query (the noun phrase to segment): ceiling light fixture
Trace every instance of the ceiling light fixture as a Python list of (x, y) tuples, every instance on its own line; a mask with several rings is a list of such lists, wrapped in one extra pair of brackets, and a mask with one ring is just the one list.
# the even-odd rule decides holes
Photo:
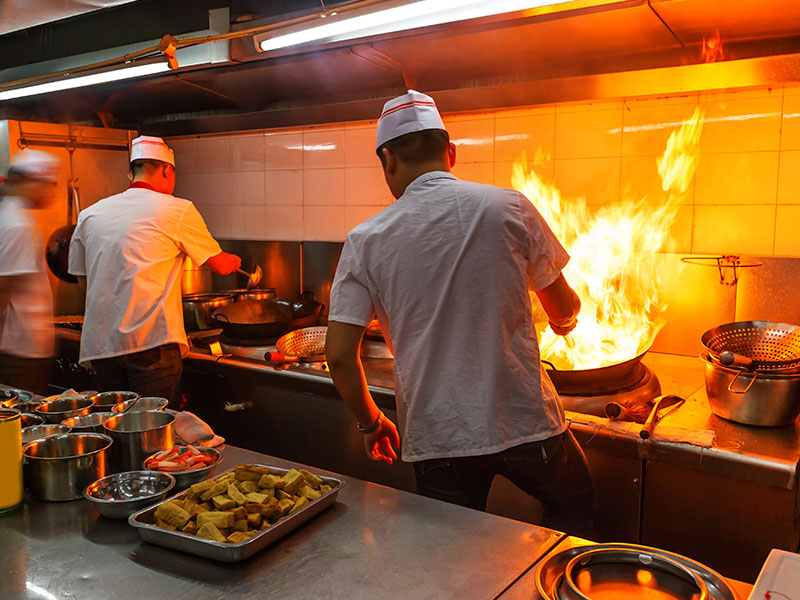
[(342, 10), (337, 14), (328, 14), (324, 25), (309, 26), (303, 25), (281, 34), (279, 29), (254, 36), (257, 49), (265, 52), (312, 42), (325, 43), (359, 38), (501, 14), (565, 4), (574, 5), (589, 5), (606, 4), (608, 0), (600, 2), (589, 0), (578, 1), (572, 0), (421, 0), (414, 2), (387, 2), (361, 9), (356, 8), (346, 12)]
[(30, 85), (2, 91), (0, 87), (0, 101), (8, 100), (69, 89), (146, 76), (171, 70), (169, 64), (163, 61), (131, 66), (85, 75)]

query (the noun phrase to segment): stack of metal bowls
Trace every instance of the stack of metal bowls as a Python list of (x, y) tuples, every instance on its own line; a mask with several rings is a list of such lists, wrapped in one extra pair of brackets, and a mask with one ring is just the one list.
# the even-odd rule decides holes
[(67, 501), (82, 497), (84, 489), (93, 482), (106, 476), (108, 468), (108, 452), (113, 440), (109, 436), (95, 433), (69, 433), (60, 435), (49, 436), (25, 445), (23, 451), (23, 470), (25, 484), (34, 498), (46, 501)]
[(125, 401), (134, 400), (140, 396), (137, 393), (129, 391), (110, 391), (96, 394), (88, 397), (93, 401), (92, 412), (110, 412), (114, 406)]
[(175, 485), (175, 479), (171, 474), (152, 471), (128, 471), (105, 477), (94, 482), (85, 489), (83, 496), (88, 499), (99, 513), (107, 518), (118, 519), (124, 519), (135, 512), (162, 501)]
[(117, 415), (106, 420), (103, 425), (105, 432), (114, 440), (113, 463), (115, 471), (131, 471), (140, 469), (143, 462), (150, 455), (161, 450), (172, 448), (174, 444), (173, 425), (174, 415), (164, 411), (144, 411)]
[(93, 412), (88, 414), (69, 418), (62, 421), (62, 425), (69, 426), (73, 432), (93, 433), (104, 433), (103, 423), (108, 419), (116, 415), (111, 412)]
[(77, 394), (71, 395), (51, 396), (34, 409), (35, 413), (43, 417), (47, 423), (59, 424), (64, 420), (73, 417), (88, 414), (93, 406), (93, 400)]
[(111, 410), (113, 414), (129, 413), (153, 410), (163, 410), (168, 404), (168, 399), (159, 397), (140, 397), (138, 398), (121, 402), (113, 406)]

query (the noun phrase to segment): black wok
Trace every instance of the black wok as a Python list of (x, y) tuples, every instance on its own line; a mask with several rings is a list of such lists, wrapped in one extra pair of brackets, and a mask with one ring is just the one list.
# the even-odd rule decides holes
[(216, 310), (212, 317), (227, 338), (247, 340), (275, 338), (293, 330), (318, 324), (325, 306), (315, 300), (313, 294), (305, 293), (301, 299), (278, 298), (273, 300), (245, 300), (227, 305)]
[(550, 363), (546, 361), (541, 361), (548, 366), (547, 373), (559, 394), (566, 395), (596, 395), (604, 393), (617, 391), (628, 382), (636, 379), (636, 371), (642, 369), (640, 363), (647, 351), (647, 348), (641, 354), (624, 362), (597, 368), (578, 370), (558, 370)]

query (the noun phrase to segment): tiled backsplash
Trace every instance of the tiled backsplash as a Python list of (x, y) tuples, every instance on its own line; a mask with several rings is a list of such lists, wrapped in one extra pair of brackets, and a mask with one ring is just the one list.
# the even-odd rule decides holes
[[(576, 103), (448, 115), (444, 119), (457, 148), (455, 174), (461, 178), (510, 187), (512, 166), (522, 155), (547, 157), (539, 171), (569, 197), (585, 197), (589, 206), (600, 206), (626, 199), (642, 199), (654, 205), (664, 201), (655, 164), (669, 136), (699, 106), (704, 112), (700, 162), (692, 185), (682, 201), (671, 233), (676, 244), (668, 250), (679, 254), (728, 253), (764, 256), (800, 256), (800, 239), (793, 226), (800, 218), (800, 88), (750, 90), (723, 94), (695, 94), (661, 98), (636, 98), (610, 102)], [(172, 138), (179, 172), (176, 194), (193, 200), (206, 218), (213, 233), (222, 238), (301, 241), (342, 241), (349, 229), (393, 202), (374, 152), (375, 121), (368, 121), (278, 130)]]

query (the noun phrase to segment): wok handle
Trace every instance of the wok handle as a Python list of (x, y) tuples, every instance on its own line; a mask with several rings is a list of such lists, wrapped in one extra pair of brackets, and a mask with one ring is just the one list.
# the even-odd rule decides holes
[(229, 324), (231, 323), (230, 319), (225, 315), (221, 313), (214, 313), (211, 317), (219, 321)]
[(551, 370), (555, 371), (557, 370), (555, 366), (550, 362), (542, 359), (541, 362), (546, 365), (550, 367)]
[(285, 354), (280, 352), (273, 352), (267, 351), (264, 356), (264, 360), (270, 362), (298, 362), (300, 357)]

